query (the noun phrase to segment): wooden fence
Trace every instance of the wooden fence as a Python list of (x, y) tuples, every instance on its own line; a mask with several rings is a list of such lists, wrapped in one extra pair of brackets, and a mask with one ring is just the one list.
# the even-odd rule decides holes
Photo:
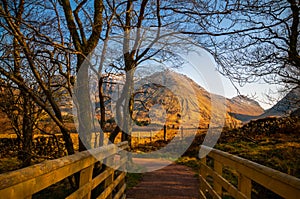
[[(125, 190), (126, 186), (125, 179), (126, 174), (124, 171), (127, 160), (126, 153), (122, 150), (128, 148), (128, 142), (121, 142), (117, 146), (113, 144), (90, 150), (78, 153), (55, 160), (51, 160), (22, 169), (6, 173), (0, 175), (0, 198), (19, 198), (31, 198), (32, 195), (74, 174), (79, 172), (79, 188), (72, 193), (67, 197), (68, 199), (75, 198), (91, 198), (91, 194), (92, 190), (102, 183), (104, 187), (102, 192), (96, 197), (100, 199), (109, 198), (119, 199), (117, 198), (125, 198)], [(107, 167), (99, 174), (93, 177), (93, 167), (97, 161), (109, 163), (112, 167)], [(115, 171), (120, 168), (121, 168), (119, 172)]]
[(184, 128), (182, 127), (178, 129), (164, 126), (161, 130), (142, 130), (141, 128), (137, 128), (132, 131), (131, 136), (132, 136), (131, 140), (132, 140), (131, 146), (134, 147), (138, 146), (140, 144), (151, 145), (151, 143), (158, 141), (169, 141), (173, 139), (175, 135), (180, 139), (183, 139), (187, 137), (195, 136), (196, 133), (206, 133), (208, 129), (190, 128)]
[[(210, 150), (210, 153), (206, 157), (201, 159), (200, 176), (200, 192), (201, 198), (215, 198), (219, 199), (223, 197), (225, 193), (235, 198), (241, 199), (250, 198), (253, 193), (252, 182), (255, 182), (269, 190), (284, 198), (295, 199), (300, 198), (300, 180), (297, 178), (272, 169), (253, 162), (221, 151), (204, 146), (202, 146), (202, 150)], [(237, 185), (234, 185), (224, 178), (224, 171), (229, 169), (237, 174)]]

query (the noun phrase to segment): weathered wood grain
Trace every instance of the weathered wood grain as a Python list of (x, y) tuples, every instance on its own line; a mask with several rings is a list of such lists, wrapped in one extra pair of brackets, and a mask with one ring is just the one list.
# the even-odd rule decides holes
[[(34, 194), (78, 172), (80, 172), (80, 180), (79, 189), (74, 193), (69, 196), (69, 198), (90, 198), (91, 190), (94, 188), (109, 176), (113, 176), (113, 170), (123, 167), (126, 162), (126, 157), (123, 157), (119, 162), (115, 164), (113, 169), (107, 170), (98, 176), (92, 179), (93, 166), (97, 161), (101, 161), (118, 153), (129, 146), (126, 141), (124, 142), (117, 145), (117, 146), (113, 144), (98, 148), (82, 152), (69, 156), (54, 160), (46, 161), (42, 163), (18, 170), (6, 173), (0, 175), (0, 196), (5, 196), (5, 198), (29, 198)], [(114, 184), (114, 181), (110, 182)]]
[[(208, 157), (215, 159), (215, 171), (212, 171), (209, 167), (205, 166), (206, 162), (205, 160), (201, 160), (202, 164), (200, 171), (201, 176), (202, 174), (202, 179), (205, 179), (207, 174), (213, 177), (215, 184), (216, 182), (215, 190), (220, 196), (221, 190), (220, 186), (226, 190), (232, 195), (238, 198), (251, 198), (252, 180), (258, 183), (264, 187), (285, 198), (297, 199), (300, 194), (300, 179), (267, 167), (256, 163), (225, 152), (204, 146), (200, 148), (209, 151)], [(239, 173), (238, 186), (238, 190), (231, 186), (225, 182), (221, 175), (221, 169), (223, 166), (227, 166), (235, 170)], [(209, 187), (205, 186), (206, 190)], [(240, 195), (239, 191), (242, 193)]]

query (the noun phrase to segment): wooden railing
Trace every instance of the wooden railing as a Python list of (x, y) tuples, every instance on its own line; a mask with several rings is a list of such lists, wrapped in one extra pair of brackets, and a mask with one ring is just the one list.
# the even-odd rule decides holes
[[(79, 188), (66, 197), (69, 199), (74, 198), (91, 198), (91, 194), (92, 190), (102, 183), (104, 187), (102, 192), (96, 197), (101, 199), (108, 198), (112, 198), (116, 199), (121, 198), (125, 198), (125, 187), (126, 189), (125, 177), (126, 173), (124, 172), (127, 159), (126, 154), (122, 149), (128, 148), (128, 142), (121, 142), (117, 146), (113, 144), (94, 149), (78, 153), (55, 160), (51, 160), (22, 169), (6, 173), (0, 175), (0, 198), (8, 199), (9, 198), (17, 199), (24, 198), (31, 198), (32, 195), (50, 186), (77, 173), (79, 176)], [(97, 161), (108, 163), (111, 167), (106, 166), (103, 172), (96, 176), (93, 176), (93, 167)], [(120, 173), (115, 171), (120, 168)]]
[[(223, 191), (226, 191), (226, 194), (239, 199), (251, 198), (252, 190), (252, 182), (256, 182), (265, 188), (284, 198), (295, 199), (300, 198), (300, 179), (283, 173), (242, 158), (214, 149), (205, 146), (201, 146), (203, 150), (210, 150), (209, 154), (204, 158), (201, 159), (200, 176), (200, 192), (201, 198), (222, 198), (225, 194)], [(237, 175), (237, 183), (234, 185), (225, 179), (224, 171), (229, 169)]]

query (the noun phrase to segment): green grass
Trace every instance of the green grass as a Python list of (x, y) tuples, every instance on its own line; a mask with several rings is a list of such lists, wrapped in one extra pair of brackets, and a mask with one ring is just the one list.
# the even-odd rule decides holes
[(143, 178), (143, 174), (141, 173), (127, 173), (126, 178), (127, 189), (129, 189), (133, 187), (134, 187), (139, 184), (139, 183), (142, 179)]
[(247, 142), (237, 140), (236, 142), (220, 143), (216, 145), (216, 148), (239, 156), (250, 160), (266, 166), (297, 177), (300, 178), (300, 161), (298, 157), (300, 157), (300, 143), (298, 139), (292, 142), (288, 141), (284, 142), (277, 142), (270, 138), (269, 141), (262, 141), (255, 144)]
[(183, 165), (187, 166), (191, 168), (196, 172), (198, 173), (200, 168), (200, 160), (194, 157), (182, 156), (184, 157), (181, 157), (177, 160), (176, 161), (177, 164)]

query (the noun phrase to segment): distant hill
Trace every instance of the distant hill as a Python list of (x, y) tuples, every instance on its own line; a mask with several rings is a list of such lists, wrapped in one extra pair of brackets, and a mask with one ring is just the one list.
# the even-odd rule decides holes
[(258, 116), (262, 115), (264, 113), (264, 109), (259, 105), (259, 103), (254, 100), (249, 98), (246, 96), (241, 95), (227, 100), (227, 105), (229, 110), (229, 114), (235, 118), (242, 121), (248, 121), (257, 117)]
[[(210, 122), (211, 118), (211, 100), (213, 99), (217, 101), (218, 106), (225, 102), (226, 110), (226, 126), (234, 127), (238, 125), (252, 117), (255, 117), (260, 115), (265, 112), (257, 102), (244, 96), (240, 96), (230, 99), (226, 99), (221, 96), (210, 93), (186, 76), (172, 71), (163, 71), (165, 72), (156, 73), (140, 81), (143, 81), (139, 83), (144, 86), (140, 88), (139, 95), (136, 95), (136, 99), (134, 117), (139, 123), (149, 123), (150, 119), (148, 113), (148, 109), (155, 104), (163, 104), (164, 108), (168, 110), (167, 116), (168, 124), (174, 126), (178, 125), (180, 121), (186, 123), (191, 127), (195, 127), (206, 128)], [(216, 109), (217, 120), (221, 119), (222, 114), (217, 107)], [(159, 85), (167, 85), (167, 88), (164, 88)], [(184, 117), (180, 113), (189, 114)], [(143, 104), (139, 103), (144, 100)], [(143, 84), (144, 81), (148, 84)]]
[(271, 108), (265, 111), (266, 112), (258, 117), (259, 118), (284, 116), (291, 114), (294, 112), (296, 112), (293, 114), (297, 114), (297, 109), (299, 109), (300, 105), (300, 88), (294, 88), (284, 97), (277, 103)]
[[(161, 104), (167, 112), (167, 125), (176, 127), (183, 123), (189, 128), (207, 128), (211, 118), (211, 94), (197, 84), (185, 75), (179, 74), (172, 71), (165, 71), (163, 72), (156, 73), (142, 80), (141, 85), (144, 85), (141, 89), (140, 93), (143, 93), (135, 97), (135, 112), (137, 121), (141, 121), (148, 117), (146, 123), (150, 123), (150, 119), (147, 111), (155, 104)], [(234, 119), (227, 114), (228, 120), (227, 122)], [(221, 114), (219, 112), (217, 120), (221, 120)], [(139, 103), (142, 100), (144, 104)], [(147, 85), (145, 86), (144, 81)]]

